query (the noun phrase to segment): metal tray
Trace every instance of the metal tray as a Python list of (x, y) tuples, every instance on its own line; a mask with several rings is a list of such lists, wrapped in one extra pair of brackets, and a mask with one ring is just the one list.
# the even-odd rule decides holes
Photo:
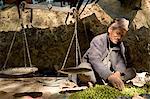
[(0, 71), (0, 74), (13, 75), (19, 75), (28, 74), (39, 70), (38, 69), (37, 67), (16, 67), (14, 68), (10, 68)]

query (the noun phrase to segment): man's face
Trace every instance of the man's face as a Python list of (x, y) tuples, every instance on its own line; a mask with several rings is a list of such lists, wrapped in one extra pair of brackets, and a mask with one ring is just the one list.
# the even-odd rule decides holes
[(119, 28), (117, 29), (116, 29), (109, 31), (109, 37), (111, 41), (115, 44), (117, 44), (122, 41), (123, 38), (127, 32), (126, 30)]

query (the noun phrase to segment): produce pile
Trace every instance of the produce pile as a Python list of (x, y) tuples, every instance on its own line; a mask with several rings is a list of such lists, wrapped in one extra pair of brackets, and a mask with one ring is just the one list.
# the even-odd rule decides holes
[(69, 99), (116, 99), (120, 97), (129, 97), (129, 98), (136, 95), (146, 94), (150, 94), (150, 83), (148, 84), (145, 85), (145, 86), (141, 88), (133, 86), (132, 87), (127, 85), (125, 87), (122, 91), (120, 91), (112, 87), (104, 85), (96, 85), (95, 87), (91, 88), (89, 88), (86, 90), (75, 93), (71, 95), (70, 95)]

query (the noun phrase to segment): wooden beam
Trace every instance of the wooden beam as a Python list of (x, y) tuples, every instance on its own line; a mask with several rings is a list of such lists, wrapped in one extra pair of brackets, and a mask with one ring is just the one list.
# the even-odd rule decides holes
[(63, 7), (53, 6), (50, 4), (45, 5), (39, 4), (29, 4), (24, 1), (22, 3), (23, 8), (26, 9), (39, 9), (48, 10), (55, 11), (68, 12), (70, 11), (70, 8), (68, 7)]

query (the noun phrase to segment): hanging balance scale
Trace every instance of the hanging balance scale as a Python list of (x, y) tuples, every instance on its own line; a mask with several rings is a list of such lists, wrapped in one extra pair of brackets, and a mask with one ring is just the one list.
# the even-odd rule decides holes
[[(30, 53), (29, 51), (27, 39), (25, 30), (26, 29), (22, 28), (24, 36), (24, 41), (22, 42), (26, 44), (22, 44), (24, 45), (24, 59), (25, 66), (23, 67), (17, 67), (5, 69), (6, 66), (9, 58), (10, 56), (11, 50), (13, 46), (16, 36), (16, 31), (14, 34), (10, 47), (8, 52), (7, 55), (5, 62), (1, 71), (0, 70), (0, 74), (11, 75), (22, 75), (32, 73), (39, 70), (38, 69), (37, 67), (33, 67), (31, 62)], [(30, 67), (26, 67), (26, 54), (25, 56), (26, 52), (25, 51), (26, 51), (27, 49), (28, 58), (30, 65)], [(26, 50), (25, 49), (26, 46)]]
[[(68, 48), (68, 50), (65, 57), (63, 64), (60, 70), (58, 70), (59, 73), (68, 74), (68, 79), (74, 81), (76, 84), (77, 82), (77, 74), (81, 74), (84, 73), (92, 71), (91, 70), (91, 69), (84, 67), (80, 67), (79, 65), (79, 61), (82, 62), (81, 58), (81, 54), (78, 38), (77, 31), (78, 17), (78, 13), (76, 9), (75, 9), (73, 13), (76, 19), (75, 20), (75, 26), (74, 33), (71, 40), (70, 44)], [(76, 66), (72, 67), (64, 68), (67, 60), (68, 58), (68, 56), (70, 52), (74, 39), (75, 39), (75, 43), (76, 47), (75, 46), (76, 50), (76, 60), (75, 58), (76, 62)]]
[[(29, 51), (27, 39), (25, 30), (26, 29), (22, 28), (24, 36), (24, 41), (22, 42), (26, 44), (22, 44), (24, 45), (24, 59), (25, 66), (23, 67), (17, 67), (5, 69), (6, 66), (9, 58), (10, 56), (11, 50), (13, 46), (16, 36), (16, 31), (14, 34), (10, 47), (8, 52), (7, 55), (5, 62), (1, 71), (0, 70), (0, 74), (11, 75), (22, 75), (32, 73), (39, 70), (38, 69), (37, 67), (33, 67), (31, 62), (30, 53)], [(25, 51), (26, 51), (27, 49), (28, 58), (30, 65), (30, 67), (26, 67), (26, 54), (25, 56), (26, 52)], [(26, 50), (25, 49), (26, 46)]]
[[(6, 67), (8, 60), (10, 56), (11, 51), (15, 41), (16, 35), (17, 32), (14, 33), (12, 41), (9, 48), (9, 51), (8, 51), (6, 59), (1, 71), (0, 70), (0, 74), (9, 75), (22, 75), (26, 74), (33, 73), (36, 71), (38, 71), (38, 68), (37, 67), (33, 67), (31, 60), (29, 49), (28, 42), (27, 43), (27, 38), (25, 29), (23, 25), (23, 21), (22, 24), (21, 24), (24, 37), (23, 36), (24, 39), (23, 40), (24, 54), (24, 63), (25, 65), (24, 67), (19, 67), (7, 68), (6, 70)], [(26, 62), (26, 51), (27, 53), (27, 54), (30, 66), (28, 67), (26, 66), (27, 65)], [(21, 20), (22, 22), (22, 19)]]

